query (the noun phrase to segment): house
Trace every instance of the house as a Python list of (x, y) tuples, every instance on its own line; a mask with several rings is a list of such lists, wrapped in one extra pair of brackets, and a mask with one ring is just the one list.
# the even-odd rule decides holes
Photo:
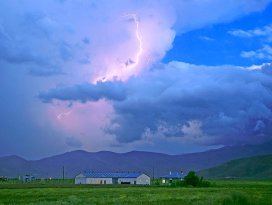
[(174, 172), (170, 171), (169, 174), (164, 175), (160, 177), (162, 185), (163, 184), (170, 184), (174, 181), (178, 181), (183, 180), (183, 172)]
[(146, 185), (150, 185), (150, 177), (143, 173), (139, 172), (85, 172), (80, 174), (75, 177), (75, 184), (129, 184)]
[(19, 179), (20, 180), (24, 182), (30, 182), (36, 179), (34, 178), (36, 177), (29, 175), (23, 175), (25, 176), (20, 176)]

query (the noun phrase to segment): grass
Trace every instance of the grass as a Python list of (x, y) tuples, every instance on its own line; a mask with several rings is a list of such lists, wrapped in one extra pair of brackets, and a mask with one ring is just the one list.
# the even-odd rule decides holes
[(187, 188), (157, 187), (153, 186), (149, 187), (119, 186), (75, 186), (71, 184), (64, 184), (64, 186), (48, 184), (50, 185), (34, 184), (31, 188), (29, 183), (28, 185), (17, 184), (10, 188), (7, 188), (8, 185), (0, 185), (0, 205), (84, 205), (100, 205), (104, 204), (113, 205), (121, 205), (125, 204), (138, 205), (161, 205), (165, 204), (170, 205), (232, 205), (272, 205), (272, 181), (215, 181), (213, 187), (205, 188)]
[(64, 180), (60, 179), (56, 179), (48, 180), (50, 179), (44, 180), (34, 180), (30, 182), (23, 183), (21, 180), (15, 179), (10, 179), (7, 181), (0, 181), (0, 187), (6, 184), (7, 185), (12, 185), (10, 184), (19, 185), (33, 184), (42, 185), (40, 184), (45, 185), (50, 185), (67, 184), (74, 184), (74, 179), (66, 179)]

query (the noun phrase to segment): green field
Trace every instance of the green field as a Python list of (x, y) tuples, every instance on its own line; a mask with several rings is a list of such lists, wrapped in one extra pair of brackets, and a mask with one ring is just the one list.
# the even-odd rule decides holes
[(0, 185), (0, 205), (9, 205), (14, 204), (18, 205), (22, 204), (29, 205), (71, 205), (79, 205), (84, 204), (88, 205), (97, 204), (112, 204), (116, 205), (121, 204), (140, 204), (154, 204), (158, 205), (162, 204), (177, 205), (215, 205), (219, 204), (226, 205), (272, 205), (272, 181), (218, 181), (213, 182), (213, 186), (208, 188), (172, 187), (158, 187), (152, 186), (148, 187), (120, 186), (76, 186), (68, 183), (63, 185), (59, 184), (4, 184)]

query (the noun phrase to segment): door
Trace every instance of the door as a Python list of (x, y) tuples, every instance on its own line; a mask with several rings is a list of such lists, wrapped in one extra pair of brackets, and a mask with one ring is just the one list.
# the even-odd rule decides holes
[(114, 184), (118, 184), (118, 178), (112, 178), (112, 183)]

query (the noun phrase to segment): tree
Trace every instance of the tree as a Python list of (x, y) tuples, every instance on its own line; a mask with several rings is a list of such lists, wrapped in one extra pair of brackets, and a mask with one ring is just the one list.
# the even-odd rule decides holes
[(187, 175), (187, 176), (184, 177), (184, 181), (186, 185), (190, 185), (194, 187), (198, 186), (200, 182), (200, 179), (199, 178), (194, 171), (190, 171)]

